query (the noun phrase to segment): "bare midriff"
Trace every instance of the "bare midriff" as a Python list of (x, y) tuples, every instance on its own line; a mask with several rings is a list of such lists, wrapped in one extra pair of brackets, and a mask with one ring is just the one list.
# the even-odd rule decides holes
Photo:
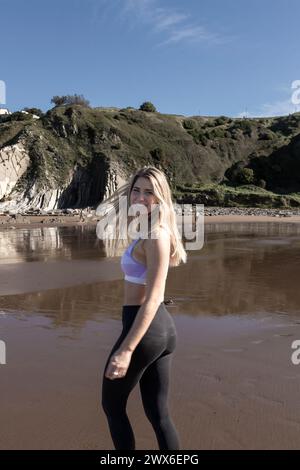
[[(128, 281), (124, 281), (124, 300), (123, 304), (126, 305), (140, 305), (145, 302), (146, 298), (146, 286), (139, 284), (132, 283)], [(164, 298), (161, 298), (159, 302), (163, 302)]]
[(124, 300), (123, 304), (126, 305), (141, 305), (145, 300), (146, 290), (146, 286), (139, 284), (132, 283), (128, 281), (124, 281)]

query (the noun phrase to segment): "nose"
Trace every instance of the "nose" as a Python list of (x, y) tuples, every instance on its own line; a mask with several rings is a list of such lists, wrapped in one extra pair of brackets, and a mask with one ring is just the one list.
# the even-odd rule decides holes
[(145, 196), (141, 194), (142, 195), (140, 195), (136, 198), (136, 202), (138, 203), (142, 203), (146, 201), (146, 197)]

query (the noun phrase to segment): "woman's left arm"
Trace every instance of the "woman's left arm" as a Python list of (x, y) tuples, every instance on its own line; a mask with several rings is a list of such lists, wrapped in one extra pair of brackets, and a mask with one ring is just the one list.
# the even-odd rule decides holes
[(170, 236), (165, 230), (161, 230), (157, 239), (146, 239), (145, 243), (145, 247), (147, 267), (146, 292), (145, 301), (141, 306), (127, 335), (119, 348), (119, 351), (128, 351), (133, 352), (148, 329), (161, 302), (160, 298), (164, 298), (165, 286), (168, 272), (170, 255)]

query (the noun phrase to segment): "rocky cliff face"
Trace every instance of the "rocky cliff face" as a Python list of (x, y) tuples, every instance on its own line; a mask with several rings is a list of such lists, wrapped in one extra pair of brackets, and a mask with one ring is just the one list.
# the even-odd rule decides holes
[(6, 146), (0, 150), (0, 199), (11, 193), (18, 181), (28, 168), (30, 164), (30, 158), (27, 150), (23, 142), (20, 138), (20, 141), (15, 144)]
[[(134, 171), (144, 165), (154, 165), (164, 170), (174, 190), (181, 184), (185, 190), (189, 187), (189, 197), (193, 192), (192, 186), (210, 184), (251, 184), (265, 191), (300, 192), (300, 114), (278, 118), (244, 119), (197, 117), (187, 118), (183, 116), (149, 113), (133, 109), (110, 109), (90, 108), (79, 105), (66, 105), (52, 108), (38, 120), (29, 115), (14, 113), (8, 116), (0, 116), (0, 210), (25, 211), (29, 209), (51, 210), (55, 209), (96, 207), (100, 201), (125, 182)], [(204, 202), (208, 199), (199, 197), (196, 202)]]
[(40, 209), (46, 211), (55, 209), (72, 208), (82, 208), (94, 206), (125, 182), (125, 181), (113, 165), (109, 168), (103, 168), (99, 161), (93, 161), (88, 170), (75, 165), (64, 185), (60, 186), (52, 184), (41, 186), (39, 181), (33, 179), (29, 179), (25, 188), (21, 190), (18, 185), (26, 172), (30, 166), (30, 158), (27, 149), (19, 144), (0, 150), (0, 175), (1, 180), (0, 187), (0, 197), (2, 197), (2, 202), (0, 202), (0, 210), (25, 211), (32, 209)]
[[(121, 165), (105, 154), (92, 148), (86, 149), (86, 142), (80, 138), (77, 122), (73, 119), (69, 122), (65, 123), (61, 120), (59, 114), (53, 113), (45, 117), (42, 123), (34, 122), (27, 118), (20, 130), (20, 121), (17, 122), (17, 132), (13, 135), (16, 122), (12, 120), (1, 125), (0, 120), (0, 211), (26, 211), (32, 209), (40, 209), (44, 211), (56, 209), (94, 207), (104, 198), (125, 182), (125, 176)], [(9, 138), (5, 143), (5, 135), (9, 131)], [(78, 135), (76, 139), (71, 140), (74, 135)]]

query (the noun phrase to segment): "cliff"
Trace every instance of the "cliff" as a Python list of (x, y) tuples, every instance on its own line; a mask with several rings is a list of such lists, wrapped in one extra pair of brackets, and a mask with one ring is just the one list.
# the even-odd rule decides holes
[(169, 179), (175, 200), (179, 202), (234, 206), (291, 207), (300, 206), (300, 114), (274, 118), (236, 119), (225, 117), (188, 117), (146, 112), (134, 109), (92, 108), (80, 105), (65, 105), (53, 108), (38, 119), (31, 115), (18, 112), (0, 117), (0, 211), (10, 210), (25, 211), (31, 209), (49, 210), (54, 209), (96, 207), (99, 202), (122, 184), (136, 169), (149, 164), (157, 166), (165, 171)]

